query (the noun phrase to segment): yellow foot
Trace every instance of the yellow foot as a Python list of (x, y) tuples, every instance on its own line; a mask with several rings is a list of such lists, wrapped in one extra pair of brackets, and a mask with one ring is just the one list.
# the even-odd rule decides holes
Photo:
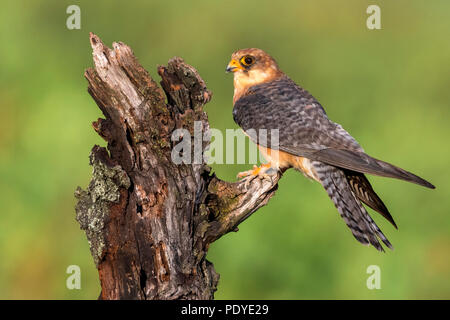
[(247, 180), (246, 185), (255, 178), (258, 177), (264, 179), (272, 180), (272, 176), (273, 176), (277, 173), (277, 169), (272, 167), (270, 164), (263, 164), (259, 167), (255, 166), (254, 165), (252, 170), (241, 172), (237, 175), (237, 177), (243, 180)]

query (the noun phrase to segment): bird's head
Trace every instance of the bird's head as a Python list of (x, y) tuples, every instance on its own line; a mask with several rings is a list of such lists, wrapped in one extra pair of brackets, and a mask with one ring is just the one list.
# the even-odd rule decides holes
[(227, 72), (234, 72), (234, 86), (236, 91), (244, 91), (250, 87), (259, 84), (275, 80), (283, 75), (276, 62), (272, 57), (261, 49), (253, 48), (246, 49), (242, 49), (237, 51), (232, 54), (231, 59), (226, 69)]

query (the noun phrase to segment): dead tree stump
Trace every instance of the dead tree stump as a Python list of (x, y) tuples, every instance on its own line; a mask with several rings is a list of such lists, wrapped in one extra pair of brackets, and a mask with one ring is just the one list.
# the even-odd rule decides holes
[[(89, 83), (88, 90), (105, 117), (93, 122), (94, 129), (107, 143), (107, 148), (94, 146), (90, 155), (90, 163), (93, 169), (91, 182), (86, 190), (77, 189), (75, 195), (78, 200), (76, 207), (76, 218), (87, 235), (92, 255), (98, 269), (101, 286), (100, 299), (212, 299), (219, 280), (212, 263), (205, 259), (209, 244), (231, 231), (237, 231), (237, 226), (259, 208), (267, 203), (276, 190), (280, 175), (269, 181), (257, 178), (246, 184), (242, 182), (230, 183), (218, 179), (204, 162), (175, 164), (171, 156), (176, 141), (172, 141), (172, 134), (175, 129), (186, 128), (192, 135), (193, 145), (195, 123), (206, 137), (209, 129), (208, 118), (202, 107), (211, 99), (211, 93), (195, 69), (180, 58), (169, 59), (167, 67), (158, 66), (158, 72), (161, 77), (161, 88), (139, 63), (128, 46), (120, 42), (108, 49), (96, 35), (90, 34), (90, 41), (93, 51), (94, 68), (86, 69), (85, 76)], [(202, 141), (202, 153), (208, 145), (208, 141)]]

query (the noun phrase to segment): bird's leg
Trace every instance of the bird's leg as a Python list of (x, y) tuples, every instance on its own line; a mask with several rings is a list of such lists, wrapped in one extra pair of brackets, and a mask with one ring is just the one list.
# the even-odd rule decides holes
[(270, 177), (276, 174), (277, 173), (277, 169), (273, 167), (270, 163), (266, 163), (268, 164), (262, 164), (262, 165), (258, 167), (259, 166), (254, 165), (252, 170), (250, 170), (238, 173), (237, 177), (240, 178), (252, 177), (253, 178), (258, 176), (263, 178)]
[(251, 181), (252, 181), (256, 178), (265, 179), (271, 182), (273, 181), (272, 179), (277, 173), (278, 169), (274, 167), (269, 163), (265, 164), (262, 164), (259, 168), (255, 165), (252, 170), (249, 170), (244, 172), (240, 172), (237, 176), (239, 178), (245, 183), (245, 188), (247, 189)]

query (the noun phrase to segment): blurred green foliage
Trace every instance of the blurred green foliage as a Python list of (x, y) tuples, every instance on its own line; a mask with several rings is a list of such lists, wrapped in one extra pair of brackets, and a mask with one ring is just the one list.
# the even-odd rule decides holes
[[(99, 292), (98, 275), (90, 255), (87, 240), (75, 220), (73, 192), (78, 185), (86, 187), (90, 178), (88, 155), (93, 144), (105, 145), (90, 126), (101, 114), (87, 92), (83, 71), (92, 64), (88, 32), (97, 33), (107, 45), (120, 40), (131, 46), (142, 64), (158, 79), (155, 68), (177, 54), (196, 67), (213, 93), (213, 99), (206, 107), (212, 127), (223, 130), (236, 127), (232, 119), (232, 77), (224, 72), (231, 53), (239, 48), (260, 47), (273, 55), (286, 73), (312, 93), (323, 104), (331, 119), (342, 124), (362, 145), (369, 154), (401, 166), (428, 179), (438, 187), (433, 191), (400, 181), (374, 177), (370, 180), (389, 208), (399, 226), (398, 232), (373, 212), (373, 216), (395, 247), (395, 251), (381, 254), (374, 249), (362, 246), (354, 239), (320, 185), (310, 182), (297, 172), (288, 170), (271, 202), (241, 225), (238, 233), (229, 234), (212, 245), (208, 256), (221, 276), (216, 298), (257, 299), (381, 299), (450, 298), (449, 136), (450, 66), (450, 1), (339, 1), (327, 0), (289, 1), (235, 0), (171, 1), (40, 1), (8, 0), (2, 2), (0, 13), (0, 214), (0, 299), (96, 299)], [(68, 290), (65, 285), (67, 265), (78, 264), (82, 271), (82, 290)], [(375, 3), (381, 7), (382, 31), (366, 29), (366, 6)], [(75, 3), (81, 7), (81, 30), (67, 30), (66, 7)], [(368, 290), (366, 268), (373, 264), (381, 266), (381, 290)], [(219, 177), (231, 180), (250, 165), (213, 165)]]

